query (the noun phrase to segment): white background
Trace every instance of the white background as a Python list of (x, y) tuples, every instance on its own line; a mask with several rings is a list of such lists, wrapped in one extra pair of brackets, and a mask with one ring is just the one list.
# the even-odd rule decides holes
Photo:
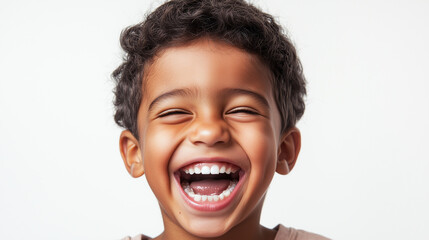
[[(308, 81), (307, 111), (299, 124), (303, 137), (303, 147), (298, 163), (289, 176), (275, 176), (267, 197), (261, 222), (269, 228), (279, 223), (316, 232), (337, 239), (429, 239), (429, 154), (428, 150), (429, 120), (429, 26), (429, 1), (376, 1), (270, 1), (254, 0), (255, 3), (278, 18), (296, 44)], [(163, 230), (158, 206), (144, 178), (132, 179), (125, 170), (118, 149), (119, 128), (115, 126), (113, 119), (111, 71), (122, 61), (118, 35), (122, 29), (141, 20), (147, 11), (159, 5), (159, 1), (38, 1), (1, 1), (0, 19), (0, 239), (118, 239), (124, 236), (143, 233), (155, 236)]]

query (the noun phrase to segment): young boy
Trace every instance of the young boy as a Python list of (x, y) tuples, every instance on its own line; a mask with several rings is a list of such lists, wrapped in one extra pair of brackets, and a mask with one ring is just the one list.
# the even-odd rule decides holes
[[(271, 16), (241, 0), (174, 0), (165, 3), (149, 15), (143, 22), (128, 28), (122, 33), (121, 44), (126, 53), (124, 61), (112, 74), (116, 81), (115, 96), (115, 121), (126, 130), (120, 135), (120, 149), (127, 171), (134, 177), (145, 176), (160, 205), (165, 230), (155, 239), (298, 239), (327, 239), (318, 235), (285, 227), (281, 225), (271, 230), (260, 225), (260, 215), (266, 192), (274, 173), (287, 174), (294, 167), (300, 148), (300, 131), (294, 126), (304, 112), (305, 83), (300, 62), (293, 46)], [(142, 234), (132, 239), (150, 239)]]

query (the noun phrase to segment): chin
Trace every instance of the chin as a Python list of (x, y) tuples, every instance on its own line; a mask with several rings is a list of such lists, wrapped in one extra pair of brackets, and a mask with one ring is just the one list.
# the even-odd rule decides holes
[(186, 230), (193, 235), (199, 237), (208, 238), (219, 237), (227, 233), (230, 229), (231, 228), (226, 226), (227, 221), (214, 218), (216, 219), (195, 219), (191, 221), (187, 227), (185, 227)]

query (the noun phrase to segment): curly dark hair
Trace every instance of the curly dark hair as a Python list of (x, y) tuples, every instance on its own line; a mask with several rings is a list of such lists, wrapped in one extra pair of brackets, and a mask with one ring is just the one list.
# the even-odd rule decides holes
[(169, 47), (183, 44), (201, 38), (210, 38), (215, 40), (222, 41), (256, 55), (268, 66), (272, 73), (272, 85), (276, 103), (281, 116), (282, 132), (294, 126), (304, 113), (305, 105), (303, 98), (306, 94), (305, 80), (300, 61), (297, 56), (295, 48), (289, 39), (284, 33), (282, 28), (277, 24), (272, 16), (251, 5), (243, 0), (172, 0), (165, 3), (148, 15), (144, 21), (123, 30), (120, 38), (121, 46), (125, 52), (124, 61), (112, 74), (116, 84), (114, 105), (116, 110), (114, 118), (118, 125), (131, 131), (134, 136), (138, 138), (137, 121), (137, 116), (142, 97), (142, 84), (144, 73), (144, 67), (159, 51)]

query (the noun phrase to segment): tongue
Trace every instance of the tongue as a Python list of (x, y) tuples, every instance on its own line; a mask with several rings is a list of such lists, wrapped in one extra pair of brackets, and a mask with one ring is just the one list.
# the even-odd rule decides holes
[(206, 180), (194, 181), (190, 183), (190, 187), (193, 189), (194, 193), (197, 193), (201, 195), (218, 195), (222, 193), (229, 186), (230, 182), (230, 180), (224, 179), (208, 179)]

